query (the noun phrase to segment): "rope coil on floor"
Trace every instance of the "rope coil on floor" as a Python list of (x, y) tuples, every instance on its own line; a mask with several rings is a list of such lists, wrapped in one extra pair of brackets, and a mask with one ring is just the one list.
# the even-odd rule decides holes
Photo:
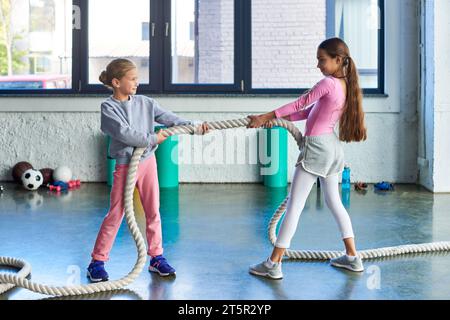
[[(431, 252), (446, 251), (450, 251), (450, 241), (443, 242), (438, 242), (419, 244), (413, 244), (364, 250), (358, 251), (359, 256), (363, 259), (374, 259), (406, 254)], [(304, 250), (292, 250), (289, 249), (285, 251), (285, 256), (291, 259), (302, 260), (327, 260), (341, 256), (346, 253), (342, 251)], [(268, 232), (269, 239), (273, 246), (275, 245), (277, 236), (276, 235), (276, 228), (281, 218), (286, 210), (287, 204), (289, 197), (287, 197), (278, 208), (272, 217), (269, 223)]]
[[(121, 289), (133, 282), (141, 272), (146, 262), (147, 252), (144, 239), (137, 225), (134, 213), (133, 194), (136, 181), (136, 175), (139, 161), (146, 148), (136, 148), (130, 161), (124, 196), (125, 216), (128, 226), (136, 245), (138, 256), (135, 265), (128, 275), (118, 280), (75, 286), (49, 286), (32, 282), (25, 278), (31, 273), (31, 267), (25, 260), (0, 256), (0, 266), (8, 266), (21, 270), (15, 274), (0, 274), (0, 295), (16, 286), (42, 294), (54, 296), (68, 296), (88, 294)], [(364, 259), (371, 259), (411, 253), (418, 253), (444, 251), (450, 251), (450, 241), (448, 242), (437, 242), (421, 244), (414, 244), (359, 251), (359, 255)], [(285, 254), (288, 258), (303, 260), (325, 260), (337, 257), (345, 252), (338, 251), (287, 250)], [(207, 122), (210, 130), (222, 130), (234, 128), (245, 127), (249, 124), (250, 119), (245, 118), (241, 119)], [(268, 230), (270, 242), (274, 245), (276, 241), (276, 228), (286, 209), (288, 196), (278, 208), (270, 221)], [(301, 151), (304, 146), (304, 139), (298, 128), (291, 122), (280, 119), (272, 120), (273, 125), (286, 128), (296, 141)], [(191, 125), (164, 128), (163, 135), (167, 137), (179, 134), (195, 134), (199, 128)]]
[(35, 283), (26, 279), (31, 271), (30, 265), (26, 262), (19, 259), (4, 257), (0, 257), (0, 265), (13, 267), (22, 269), (16, 274), (0, 274), (0, 295), (16, 286), (24, 288), (37, 293), (54, 296), (68, 296), (97, 293), (99, 292), (122, 289), (134, 281), (140, 274), (147, 260), (147, 252), (145, 242), (136, 222), (134, 212), (133, 194), (136, 180), (136, 176), (139, 160), (146, 148), (136, 148), (131, 159), (127, 176), (124, 198), (125, 203), (124, 205), (125, 217), (136, 246), (138, 252), (138, 256), (135, 265), (128, 275), (118, 280), (75, 286), (51, 286)]

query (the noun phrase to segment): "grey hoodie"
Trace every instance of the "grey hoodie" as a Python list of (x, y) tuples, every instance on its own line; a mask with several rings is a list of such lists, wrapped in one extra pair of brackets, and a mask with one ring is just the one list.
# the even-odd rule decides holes
[(140, 95), (133, 95), (126, 101), (120, 101), (111, 96), (102, 103), (101, 108), (101, 131), (112, 138), (109, 150), (109, 155), (116, 160), (116, 164), (128, 164), (130, 160), (135, 147), (147, 148), (141, 157), (141, 161), (151, 156), (158, 147), (157, 140), (157, 135), (154, 130), (155, 122), (164, 125), (168, 127), (180, 125), (195, 125), (199, 123), (198, 121), (190, 121), (182, 119), (171, 112), (163, 109), (154, 99)]

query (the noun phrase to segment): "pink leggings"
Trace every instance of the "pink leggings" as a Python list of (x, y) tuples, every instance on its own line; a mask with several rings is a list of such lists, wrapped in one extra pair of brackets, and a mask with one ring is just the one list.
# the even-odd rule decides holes
[[(146, 219), (146, 233), (148, 244), (148, 255), (153, 256), (161, 255), (163, 253), (161, 223), (159, 208), (159, 189), (156, 160), (154, 154), (151, 157), (141, 162), (138, 167), (136, 184), (145, 213)], [(114, 180), (110, 197), (110, 209), (102, 224), (91, 256), (94, 260), (101, 261), (105, 261), (109, 260), (109, 254), (124, 216), (124, 204), (123, 197), (128, 169), (128, 165), (116, 165), (114, 173)]]

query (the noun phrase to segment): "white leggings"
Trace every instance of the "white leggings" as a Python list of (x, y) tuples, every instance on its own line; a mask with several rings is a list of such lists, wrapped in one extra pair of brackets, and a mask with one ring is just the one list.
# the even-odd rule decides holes
[[(301, 213), (304, 207), (309, 194), (313, 186), (317, 179), (317, 176), (305, 171), (300, 164), (296, 169), (294, 175), (287, 205), (287, 209), (282, 223), (279, 232), (275, 246), (279, 248), (289, 248), (292, 239), (295, 233)], [(326, 204), (333, 214), (341, 233), (343, 239), (354, 238), (351, 221), (349, 216), (341, 201), (339, 193), (338, 182), (339, 175), (338, 174), (325, 178), (320, 177), (321, 187), (324, 193)]]

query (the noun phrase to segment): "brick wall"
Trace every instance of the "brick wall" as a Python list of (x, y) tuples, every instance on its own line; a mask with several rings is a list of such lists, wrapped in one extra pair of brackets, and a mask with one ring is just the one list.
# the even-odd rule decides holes
[(326, 31), (326, 5), (325, 0), (285, 0), (281, 1), (259, 0), (252, 0), (252, 38), (253, 88), (285, 88), (310, 87), (323, 76), (315, 68), (317, 64), (316, 53), (318, 44), (324, 40)]
[(234, 83), (234, 0), (200, 0), (199, 3), (199, 63), (199, 83)]

